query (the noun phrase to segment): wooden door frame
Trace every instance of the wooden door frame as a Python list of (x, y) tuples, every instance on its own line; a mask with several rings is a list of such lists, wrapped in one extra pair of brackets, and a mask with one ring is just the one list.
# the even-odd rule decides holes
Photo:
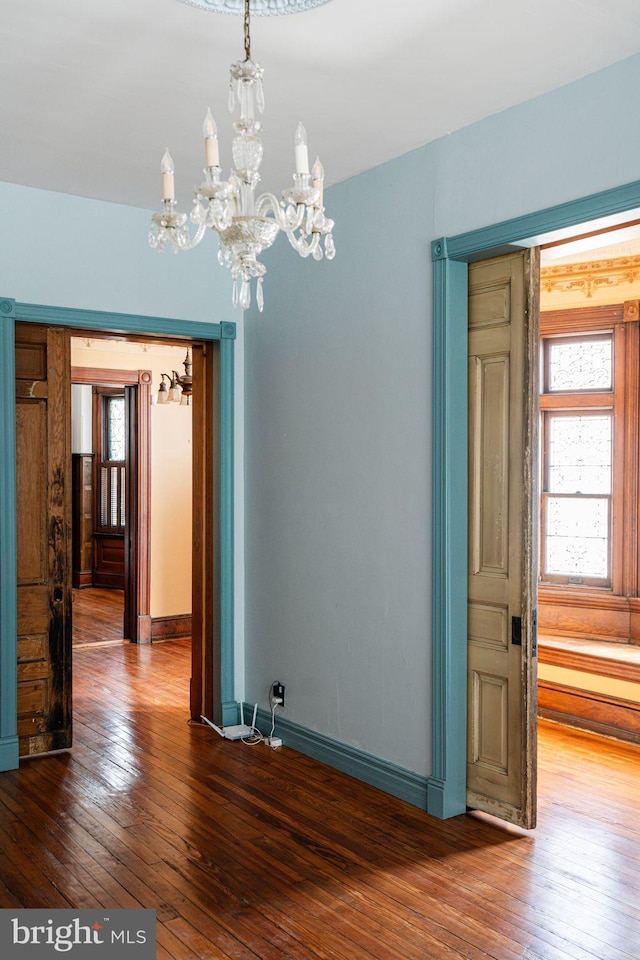
[[(127, 511), (125, 535), (125, 622), (130, 624), (131, 629), (125, 631), (125, 638), (137, 643), (151, 643), (150, 583), (151, 577), (150, 552), (150, 500), (151, 478), (150, 415), (152, 376), (149, 370), (127, 370), (71, 366), (71, 382), (77, 384), (104, 386), (135, 386), (137, 390), (137, 408), (135, 418), (135, 426), (137, 454), (135, 460), (135, 512)], [(129, 498), (131, 477), (127, 481), (127, 502)], [(93, 491), (94, 505), (96, 492), (95, 487)]]
[(202, 533), (206, 540), (215, 545), (217, 590), (209, 606), (214, 607), (219, 630), (205, 635), (202, 641), (211, 654), (210, 662), (220, 665), (211, 681), (211, 712), (225, 724), (237, 723), (238, 704), (234, 697), (234, 495), (233, 429), (234, 357), (235, 323), (225, 322), (219, 324), (22, 303), (8, 297), (0, 297), (0, 351), (3, 361), (0, 379), (0, 540), (3, 549), (0, 565), (0, 771), (18, 768), (18, 755), (16, 685), (17, 679), (16, 540), (15, 423), (15, 322), (20, 321), (109, 333), (148, 335), (173, 340), (215, 341), (219, 358), (219, 388), (209, 391), (206, 398), (212, 409), (211, 416), (219, 429), (219, 445), (211, 450), (212, 474), (219, 476), (219, 511), (208, 511)]
[(466, 812), (467, 651), (466, 596), (467, 570), (467, 332), (468, 328), (467, 275), (468, 263), (571, 236), (577, 226), (596, 222), (598, 229), (617, 224), (630, 217), (637, 218), (640, 205), (640, 180), (615, 188), (463, 234), (441, 238), (432, 242), (433, 286), (432, 597), (432, 769), (427, 788), (427, 812), (444, 819)]

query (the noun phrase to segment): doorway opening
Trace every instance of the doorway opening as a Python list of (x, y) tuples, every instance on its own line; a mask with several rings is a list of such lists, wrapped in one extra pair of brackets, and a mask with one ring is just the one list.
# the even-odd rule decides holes
[(430, 814), (447, 819), (466, 811), (467, 723), (468, 680), (467, 673), (467, 592), (468, 544), (467, 513), (468, 419), (466, 385), (468, 377), (467, 335), (469, 318), (468, 299), (468, 264), (574, 236), (579, 229), (589, 232), (636, 219), (640, 214), (640, 182), (635, 182), (456, 236), (439, 238), (432, 243), (433, 277), (433, 463), (432, 486), (433, 520), (432, 561), (432, 771), (427, 784), (427, 809)]
[[(15, 624), (2, 638), (3, 664), (12, 653), (14, 667), (1, 677), (3, 693), (14, 684), (13, 732), (8, 734), (3, 764), (9, 769), (17, 765), (19, 755), (33, 755), (72, 746), (71, 537), (71, 371), (69, 342), (74, 329), (93, 329), (108, 336), (116, 318), (83, 311), (36, 307), (6, 301), (11, 324), (9, 367), (16, 385), (3, 408), (7, 429), (0, 438), (5, 461), (15, 449), (14, 496), (6, 499), (8, 518), (7, 547), (17, 605), (13, 620), (7, 598), (12, 584), (2, 579), (2, 621)], [(156, 318), (119, 317), (119, 340), (137, 340), (148, 333), (162, 343), (191, 343), (193, 364), (192, 459), (193, 468), (192, 589), (192, 635), (189, 715), (195, 717), (205, 714), (222, 724), (236, 721), (238, 706), (233, 699), (233, 544), (231, 519), (233, 500), (233, 342), (236, 326), (181, 323), (181, 339), (163, 328), (175, 324)], [(145, 542), (143, 534), (150, 530), (149, 517), (136, 517), (130, 528), (139, 534), (130, 536), (124, 557)], [(142, 385), (149, 387), (151, 378), (145, 374), (132, 396), (128, 405), (130, 423), (140, 424)], [(138, 621), (142, 621), (142, 583), (134, 564), (132, 576), (124, 579), (137, 598)], [(141, 481), (140, 460), (133, 443), (131, 472)], [(138, 512), (138, 500), (125, 495), (127, 517)], [(117, 478), (118, 501), (123, 491)]]
[(540, 514), (538, 702), (541, 717), (640, 744), (640, 546), (638, 534), (640, 511), (640, 223), (636, 220), (544, 245), (541, 252)]
[(185, 403), (155, 404), (158, 384), (184, 363), (185, 344), (90, 336), (71, 338), (73, 501), (73, 643), (133, 641), (140, 643), (192, 637), (192, 405)]

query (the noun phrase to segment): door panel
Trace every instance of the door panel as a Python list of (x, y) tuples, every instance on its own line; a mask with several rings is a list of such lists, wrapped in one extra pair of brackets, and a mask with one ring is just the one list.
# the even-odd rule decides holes
[(536, 710), (534, 645), (535, 561), (534, 519), (536, 508), (534, 468), (537, 437), (535, 408), (537, 359), (537, 251), (527, 251), (471, 265), (469, 269), (469, 566), (468, 589), (468, 720), (467, 805), (530, 828), (535, 825), (535, 774)]
[(71, 746), (71, 601), (70, 516), (71, 499), (69, 351), (64, 330), (30, 324), (16, 324), (16, 450), (17, 486), (18, 728), (20, 755), (30, 755)]
[(220, 350), (218, 342), (193, 345), (193, 405), (192, 409), (193, 479), (192, 610), (192, 674), (190, 686), (190, 706), (192, 719), (204, 715), (219, 724), (223, 724), (222, 705), (216, 690), (220, 690), (221, 665), (220, 660), (220, 515), (220, 434), (219, 430)]

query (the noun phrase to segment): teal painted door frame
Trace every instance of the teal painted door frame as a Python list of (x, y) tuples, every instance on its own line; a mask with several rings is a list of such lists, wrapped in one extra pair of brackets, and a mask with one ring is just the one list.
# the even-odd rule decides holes
[(433, 279), (433, 411), (432, 668), (432, 773), (428, 781), (427, 811), (443, 819), (466, 812), (467, 598), (467, 332), (468, 326), (467, 267), (470, 262), (572, 236), (577, 225), (589, 223), (589, 229), (599, 229), (637, 217), (640, 206), (640, 180), (636, 182), (467, 233), (432, 242)]
[(234, 469), (233, 449), (234, 429), (234, 342), (236, 335), (236, 323), (216, 324), (19, 303), (10, 298), (0, 298), (0, 474), (0, 669), (0, 771), (18, 767), (17, 708), (16, 522), (15, 427), (15, 321), (23, 321), (98, 331), (220, 341), (220, 591), (221, 600), (220, 675), (216, 690), (222, 709), (222, 719), (224, 724), (237, 723), (238, 705), (234, 698)]

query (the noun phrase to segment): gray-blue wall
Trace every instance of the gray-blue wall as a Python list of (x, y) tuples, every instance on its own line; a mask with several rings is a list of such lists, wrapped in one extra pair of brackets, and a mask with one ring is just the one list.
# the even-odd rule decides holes
[(216, 260), (217, 242), (211, 240), (190, 253), (174, 256), (171, 251), (159, 254), (147, 245), (150, 211), (0, 182), (0, 294), (25, 302), (212, 322), (237, 321), (241, 315), (231, 307), (231, 280), (228, 271), (221, 268)]
[(327, 213), (336, 219), (337, 258), (332, 263), (303, 261), (283, 241), (269, 254), (265, 313), (246, 317), (245, 392), (246, 468), (246, 699), (264, 701), (271, 680), (280, 679), (287, 685), (286, 717), (300, 725), (421, 774), (430, 773), (430, 655), (431, 241), (561, 203), (640, 178), (640, 128), (627, 108), (640, 94), (640, 56), (486, 120), (327, 190)]

